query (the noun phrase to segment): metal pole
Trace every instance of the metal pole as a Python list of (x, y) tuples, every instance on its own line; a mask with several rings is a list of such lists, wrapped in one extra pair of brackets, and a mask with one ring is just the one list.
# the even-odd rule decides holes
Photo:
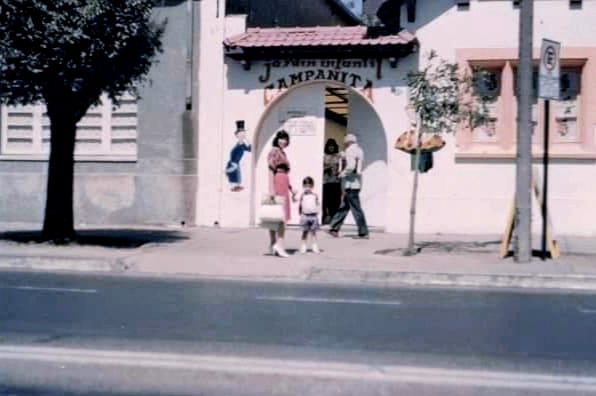
[(542, 208), (542, 260), (546, 260), (547, 252), (547, 226), (548, 224), (547, 219), (548, 211), (547, 207), (548, 187), (548, 174), (549, 152), (549, 137), (550, 105), (550, 100), (546, 99), (544, 102), (545, 115), (544, 128), (544, 146), (543, 169)]
[(531, 189), (532, 175), (531, 165), (532, 127), (531, 111), (532, 101), (532, 60), (533, 38), (533, 0), (521, 0), (520, 8), (519, 43), (519, 67), (517, 75), (518, 98), (517, 125), (517, 152), (516, 183), (516, 232), (514, 257), (516, 262), (525, 263), (530, 262), (532, 254), (531, 231), (531, 203), (532, 193)]

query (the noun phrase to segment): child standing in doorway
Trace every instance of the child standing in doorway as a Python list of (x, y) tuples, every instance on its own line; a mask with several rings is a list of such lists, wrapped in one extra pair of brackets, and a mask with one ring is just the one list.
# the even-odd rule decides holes
[(300, 249), (300, 253), (307, 253), (307, 244), (310, 238), (311, 246), (312, 253), (320, 253), (317, 243), (316, 231), (319, 229), (319, 196), (313, 191), (314, 185), (314, 180), (311, 176), (303, 178), (303, 191), (300, 197), (299, 202), (300, 224), (302, 228), (302, 243)]

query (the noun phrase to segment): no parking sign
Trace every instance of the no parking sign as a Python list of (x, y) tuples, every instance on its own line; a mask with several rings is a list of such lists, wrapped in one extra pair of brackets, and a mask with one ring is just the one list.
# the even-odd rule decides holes
[(560, 96), (560, 43), (543, 38), (541, 50), (539, 76), (539, 98), (558, 100)]

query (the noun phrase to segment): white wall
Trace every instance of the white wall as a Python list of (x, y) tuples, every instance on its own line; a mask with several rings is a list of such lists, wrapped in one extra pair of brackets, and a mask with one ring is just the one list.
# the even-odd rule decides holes
[[(455, 140), (449, 136), (447, 146), (435, 155), (435, 166), (429, 173), (421, 175), (417, 216), (417, 231), (423, 233), (503, 233), (514, 192), (515, 176), (514, 160), (479, 160), (455, 161)], [(405, 27), (416, 34), (420, 42), (420, 55), (431, 49), (436, 49), (442, 58), (454, 60), (456, 48), (516, 48), (518, 37), (518, 10), (513, 8), (511, 1), (472, 1), (469, 11), (458, 11), (451, 0), (435, 0), (418, 3), (417, 24), (405, 23)], [(588, 181), (596, 179), (596, 165), (591, 161), (551, 161), (549, 180), (549, 199), (555, 234), (575, 234), (596, 235), (595, 184)], [(563, 46), (596, 46), (596, 2), (584, 1), (582, 10), (570, 10), (568, 1), (535, 1), (535, 24), (534, 47), (539, 48), (542, 37), (560, 41)], [(390, 204), (396, 211), (389, 231), (406, 232), (412, 177), (404, 154), (398, 165), (390, 168), (390, 179), (396, 183), (389, 198)], [(538, 232), (540, 223), (536, 212), (533, 228)]]
[[(218, 141), (210, 150), (204, 150), (199, 161), (199, 168), (210, 167), (208, 171), (204, 170), (203, 189), (199, 191), (199, 207), (203, 208), (200, 202), (218, 202), (205, 212), (198, 211), (198, 224), (211, 225), (215, 221), (224, 226), (247, 226), (254, 223), (254, 208), (266, 188), (266, 169), (264, 155), (270, 149), (273, 133), (281, 126), (279, 116), (281, 110), (293, 106), (317, 109), (321, 112), (315, 116), (320, 133), (306, 144), (302, 144), (306, 137), (293, 137), (288, 153), (292, 166), (291, 178), (293, 185), (299, 188), (302, 179), (307, 173), (315, 178), (317, 186), (321, 189), (322, 159), (324, 140), (324, 89), (328, 82), (324, 81), (304, 84), (290, 89), (266, 104), (264, 100), (263, 86), (291, 73), (309, 68), (293, 67), (273, 71), (270, 80), (264, 84), (258, 81), (264, 70), (263, 62), (257, 62), (248, 70), (243, 70), (237, 61), (226, 59), (223, 72), (223, 85), (225, 89), (221, 110), (217, 114), (221, 119), (221, 125), (210, 129), (207, 125), (200, 130), (205, 140)], [(406, 122), (394, 109), (405, 107), (404, 75), (402, 70), (390, 68), (388, 62), (383, 63), (383, 80), (375, 80), (376, 68), (351, 70), (365, 78), (372, 79), (376, 87), (372, 104), (375, 108), (382, 103), (392, 104), (381, 118), (375, 118), (375, 112), (359, 93), (354, 93), (350, 99), (353, 104), (352, 112), (365, 114), (367, 119), (351, 120), (358, 129), (378, 131), (379, 135), (371, 135), (370, 140), (364, 139), (365, 146), (376, 147), (385, 139), (381, 133), (389, 125), (399, 126), (388, 129), (389, 141), (395, 140), (399, 131), (405, 128)], [(241, 166), (245, 191), (233, 192), (228, 188), (223, 170), (229, 151), (235, 140), (233, 132), (235, 120), (245, 120), (248, 136), (253, 143), (253, 152), (245, 154)], [(370, 163), (366, 184), (368, 188), (368, 200), (371, 224), (383, 226), (387, 223), (385, 213), (386, 205), (378, 205), (384, 198), (372, 195), (372, 191), (382, 192), (387, 180), (374, 175), (383, 173), (386, 168), (378, 159), (385, 158), (388, 162), (393, 150), (377, 153), (366, 156)], [(251, 168), (254, 164), (256, 168), (254, 174)], [(302, 164), (312, 167), (307, 169)]]
[[(454, 48), (500, 48), (517, 47), (519, 9), (512, 6), (513, 2), (509, 0), (471, 1), (469, 10), (458, 10), (452, 0), (419, 1), (415, 23), (408, 23), (403, 15), (403, 26), (416, 35), (420, 42), (421, 50), (436, 49), (443, 56), (454, 55)], [(596, 17), (596, 1), (583, 1), (582, 10), (570, 10), (568, 0), (556, 0), (548, 1), (536, 0), (534, 4), (534, 41), (537, 48), (542, 38), (550, 38), (561, 42), (563, 46), (594, 46), (596, 42), (596, 26), (593, 22)]]
[(224, 25), (224, 2), (211, 0), (199, 2), (201, 20), (200, 25), (200, 39), (199, 46), (201, 53), (199, 58), (198, 133), (198, 167), (196, 221), (197, 225), (211, 225), (219, 221), (219, 217), (222, 210), (222, 202), (219, 195), (225, 186), (222, 162), (227, 155), (228, 147), (223, 145), (222, 138), (226, 132), (233, 136), (234, 126), (228, 123), (224, 127), (222, 115), (223, 108), (224, 78), (222, 65), (223, 53), (222, 41), (225, 34)]
[[(302, 191), (302, 179), (308, 175), (315, 180), (315, 191), (322, 197), (322, 150), (324, 143), (325, 126), (324, 113), (324, 85), (318, 84), (312, 84), (296, 88), (291, 94), (284, 97), (273, 106), (267, 114), (261, 125), (257, 151), (255, 152), (256, 166), (254, 175), (256, 191), (256, 203), (268, 190), (268, 170), (267, 157), (272, 146), (272, 142), (276, 132), (280, 129), (286, 130), (290, 135), (290, 144), (285, 151), (290, 163), (290, 182), (295, 191)], [(303, 110), (307, 113), (304, 117), (300, 117), (299, 122), (307, 123), (309, 132), (305, 135), (297, 135), (291, 123), (297, 119), (285, 120), (285, 113), (289, 110), (297, 110)], [(290, 224), (299, 224), (298, 203), (292, 203)]]
[[(442, 58), (454, 59), (456, 48), (513, 48), (517, 46), (518, 10), (513, 8), (511, 0), (495, 1), (472, 1), (469, 11), (458, 11), (451, 0), (418, 1), (417, 23), (404, 25), (420, 40), (420, 52), (400, 61), (396, 70), (383, 63), (383, 79), (377, 80), (373, 70), (353, 70), (367, 76), (374, 82), (373, 105), (379, 118), (376, 126), (371, 126), (372, 117), (350, 117), (351, 128), (362, 130), (382, 128), (386, 133), (385, 170), (379, 158), (371, 164), (365, 177), (365, 186), (374, 185), (382, 192), (381, 180), (386, 182), (385, 198), (371, 190), (363, 193), (375, 208), (367, 212), (372, 224), (383, 217), (387, 231), (407, 232), (412, 179), (409, 155), (393, 149), (394, 140), (407, 128), (405, 76), (407, 71), (418, 67), (419, 56), (431, 48), (437, 50)], [(229, 226), (247, 226), (251, 223), (252, 200), (251, 187), (262, 189), (250, 173), (253, 162), (261, 169), (258, 150), (243, 159), (242, 166), (246, 189), (238, 193), (229, 193), (223, 170), (230, 146), (234, 141), (234, 120), (245, 120), (249, 135), (257, 145), (269, 144), (270, 135), (257, 139), (260, 122), (270, 134), (275, 128), (274, 115), (276, 102), (264, 104), (264, 86), (291, 72), (305, 69), (298, 67), (274, 70), (268, 82), (262, 84), (258, 79), (264, 70), (262, 62), (253, 64), (251, 70), (243, 70), (237, 61), (226, 59), (222, 68), (221, 42), (226, 35), (221, 24), (214, 19), (201, 28), (204, 33), (201, 73), (201, 113), (199, 137), (199, 189), (197, 223), (209, 225), (216, 221)], [(448, 136), (446, 148), (434, 154), (435, 164), (431, 171), (421, 175), (418, 205), (417, 231), (423, 233), (501, 233), (504, 229), (513, 196), (515, 173), (514, 160), (455, 160), (455, 140)], [(594, 202), (596, 195), (596, 164), (590, 161), (552, 161), (550, 169), (550, 204), (555, 234), (596, 235)], [(596, 46), (596, 2), (584, 1), (582, 10), (569, 10), (567, 0), (555, 1), (537, 1), (535, 15), (535, 48), (539, 47), (540, 38), (547, 37), (560, 41), (565, 46)], [(365, 112), (364, 99), (356, 95), (352, 101), (354, 114)], [(381, 140), (361, 136), (364, 145), (382, 147)], [(206, 11), (213, 11), (212, 2), (200, 2)], [(291, 160), (296, 163), (297, 157), (313, 155), (293, 153)], [(298, 91), (289, 89), (288, 99)], [(315, 149), (318, 156), (320, 146)]]
[[(388, 148), (386, 135), (381, 121), (368, 102), (358, 94), (349, 94), (348, 131), (357, 135), (359, 144), (364, 153), (363, 174), (363, 184), (360, 196), (363, 209), (369, 226), (380, 227), (385, 227), (388, 213), (387, 200), (387, 186), (390, 182), (387, 178), (387, 154)], [(351, 213), (346, 223), (354, 223)]]

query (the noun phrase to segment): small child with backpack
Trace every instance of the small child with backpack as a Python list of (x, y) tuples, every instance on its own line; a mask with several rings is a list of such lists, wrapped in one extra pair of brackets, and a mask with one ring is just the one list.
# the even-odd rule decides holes
[(317, 243), (316, 231), (320, 228), (319, 219), (319, 196), (313, 191), (314, 185), (314, 181), (312, 177), (305, 177), (302, 184), (303, 186), (303, 193), (300, 195), (299, 204), (300, 224), (302, 228), (302, 243), (300, 249), (300, 253), (307, 253), (307, 244), (310, 238), (311, 246), (312, 253), (320, 253)]

